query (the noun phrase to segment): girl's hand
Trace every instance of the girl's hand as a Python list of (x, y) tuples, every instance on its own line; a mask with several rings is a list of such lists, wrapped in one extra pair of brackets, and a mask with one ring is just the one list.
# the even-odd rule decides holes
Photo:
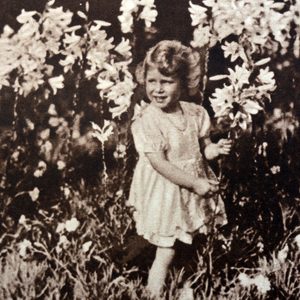
[(217, 144), (216, 143), (218, 149), (217, 150), (219, 155), (228, 155), (230, 153), (232, 146), (232, 140), (226, 139), (220, 139)]
[(197, 194), (201, 196), (205, 196), (207, 197), (212, 196), (216, 193), (218, 192), (219, 187), (219, 183), (218, 181), (201, 178), (198, 178), (194, 181), (193, 186), (193, 191)]
[(227, 155), (230, 153), (232, 146), (232, 141), (228, 139), (221, 139), (216, 143), (208, 143), (204, 150), (205, 157), (209, 160), (215, 159), (216, 158), (220, 155)]

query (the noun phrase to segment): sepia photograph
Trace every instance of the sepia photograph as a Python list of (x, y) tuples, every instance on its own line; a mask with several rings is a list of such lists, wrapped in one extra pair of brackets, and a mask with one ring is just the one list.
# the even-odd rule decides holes
[(0, 0), (0, 167), (0, 300), (275, 300), (300, 300), (300, 0), (14, 0)]

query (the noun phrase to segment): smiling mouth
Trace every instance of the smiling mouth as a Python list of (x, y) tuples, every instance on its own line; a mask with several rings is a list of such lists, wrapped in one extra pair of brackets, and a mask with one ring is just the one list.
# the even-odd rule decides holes
[(167, 97), (154, 97), (155, 101), (158, 103), (163, 103)]

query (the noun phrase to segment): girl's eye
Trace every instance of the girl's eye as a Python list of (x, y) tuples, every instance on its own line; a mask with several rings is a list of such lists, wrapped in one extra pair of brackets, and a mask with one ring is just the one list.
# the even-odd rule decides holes
[(175, 81), (172, 80), (163, 80), (162, 83), (171, 84)]

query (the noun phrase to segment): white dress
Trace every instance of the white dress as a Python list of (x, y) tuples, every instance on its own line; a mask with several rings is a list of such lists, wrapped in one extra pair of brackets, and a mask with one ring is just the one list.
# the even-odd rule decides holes
[(227, 222), (223, 202), (218, 195), (211, 198), (204, 198), (188, 190), (173, 183), (156, 171), (151, 165), (144, 153), (151, 152), (164, 151), (168, 160), (173, 164), (196, 177), (217, 179), (200, 151), (199, 140), (209, 135), (210, 119), (206, 110), (201, 106), (192, 103), (180, 102), (183, 113), (187, 121), (187, 127), (183, 130), (178, 129), (170, 119), (165, 112), (151, 104), (146, 107), (136, 119), (132, 126), (132, 130), (135, 146), (139, 154), (139, 158), (134, 173), (128, 203), (135, 208), (134, 217), (136, 223), (137, 233), (155, 245), (163, 247), (170, 247), (174, 245), (176, 239), (191, 245), (194, 234), (198, 232), (206, 233), (217, 225), (223, 225)]

